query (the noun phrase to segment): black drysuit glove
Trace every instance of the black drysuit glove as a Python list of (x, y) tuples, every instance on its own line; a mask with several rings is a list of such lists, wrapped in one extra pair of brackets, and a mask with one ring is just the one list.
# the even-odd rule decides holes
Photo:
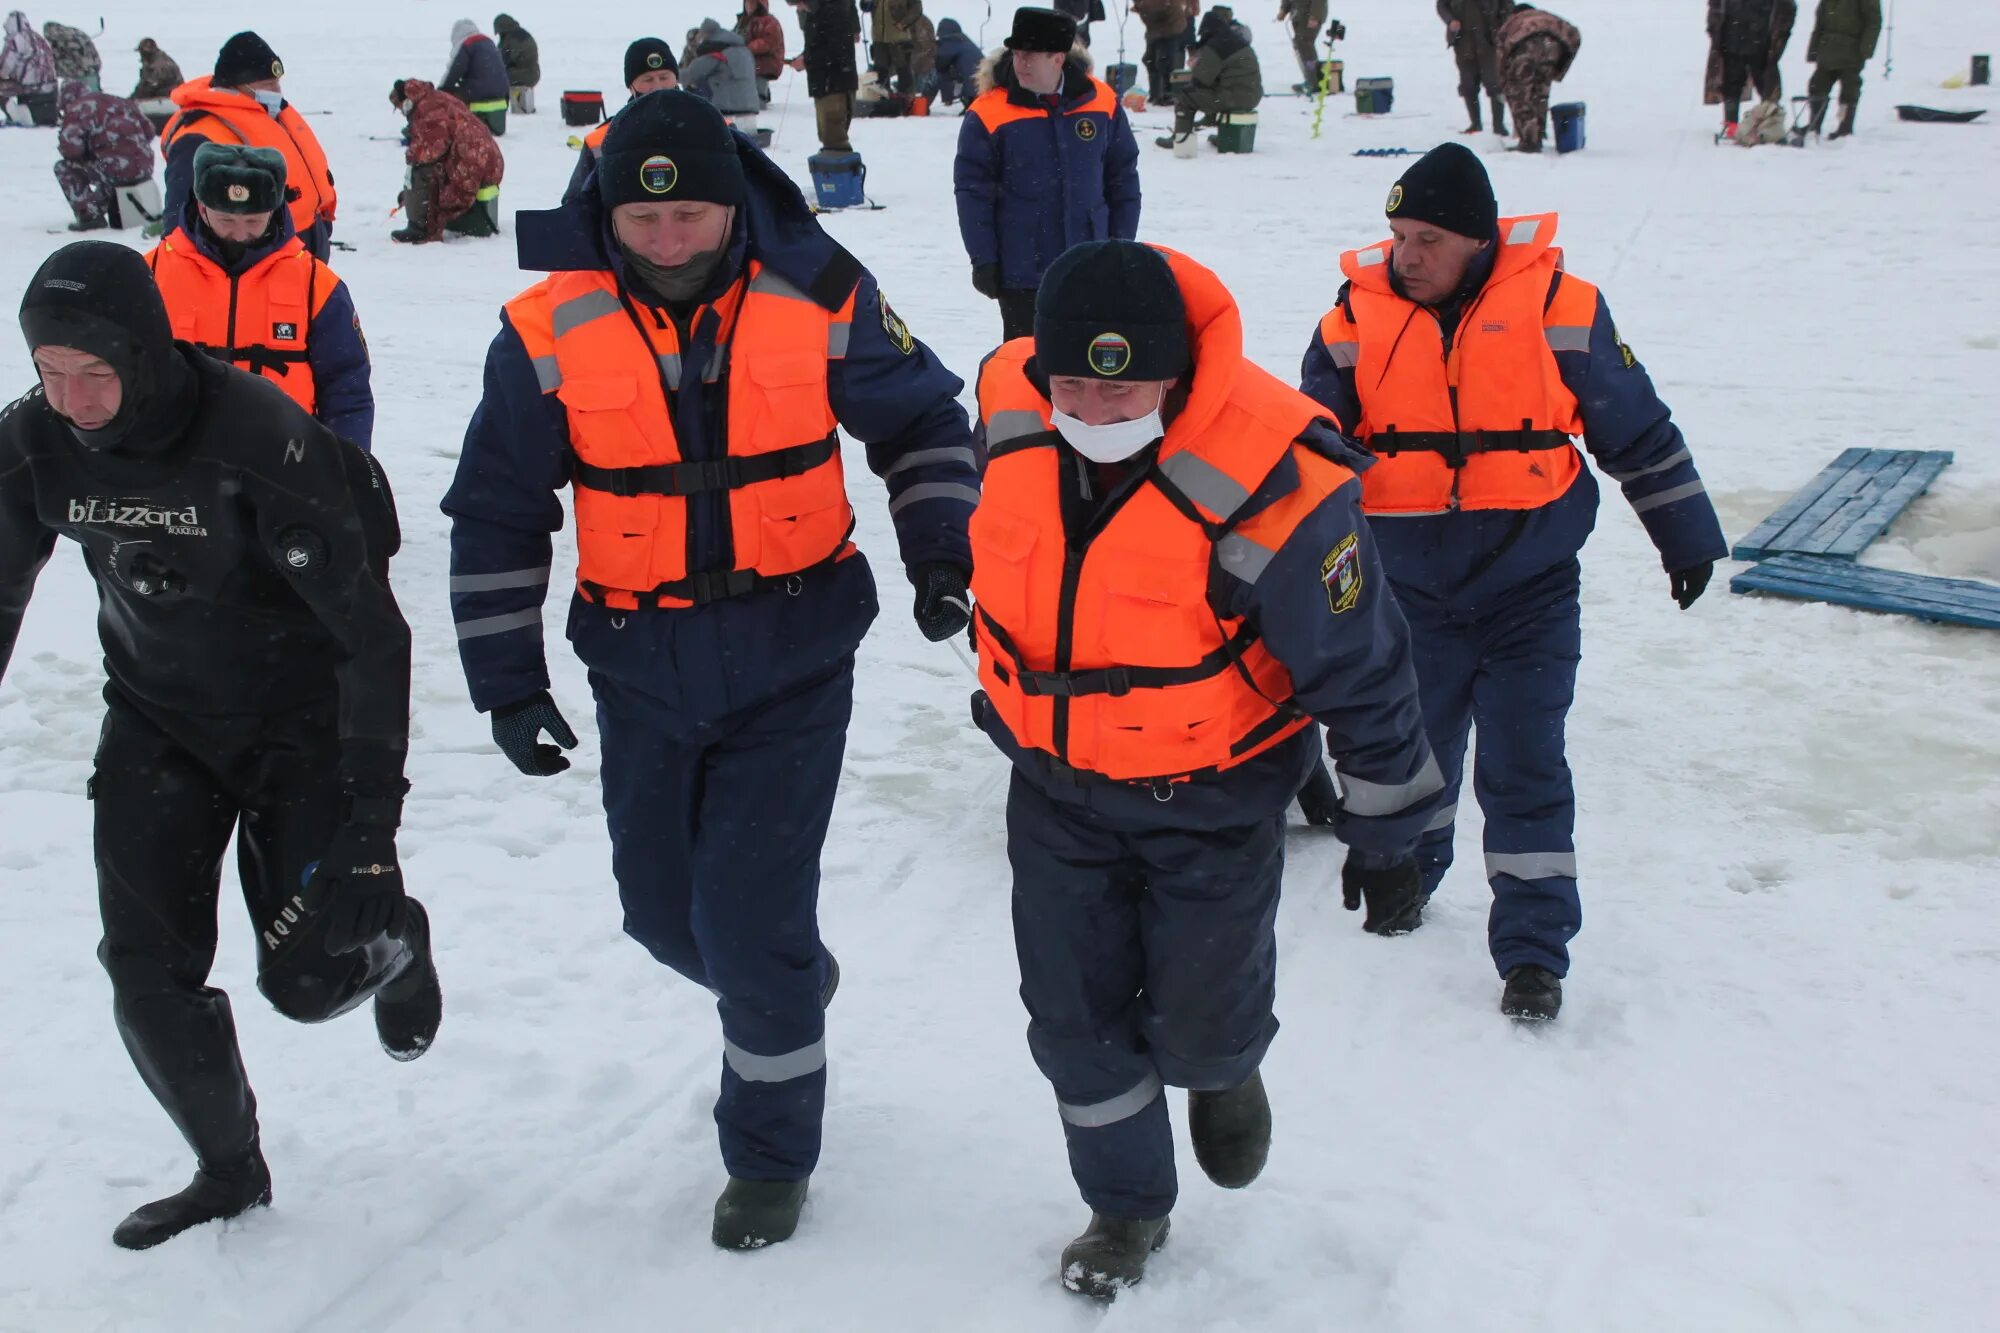
[(962, 633), (969, 624), (969, 603), (968, 578), (962, 569), (947, 564), (931, 562), (920, 565), (909, 574), (915, 590), (914, 618), (921, 633), (931, 642), (940, 642)]
[(349, 796), (349, 814), (309, 874), (308, 888), (316, 893), (326, 924), (322, 939), (328, 953), (345, 954), (364, 947), (380, 936), (401, 937), (407, 923), (407, 902), (397, 854), (396, 839), (402, 805), (399, 798)]
[(1670, 587), (1672, 596), (1682, 610), (1689, 609), (1702, 595), (1710, 581), (1714, 570), (1714, 561), (1705, 561), (1670, 574)]
[(1363, 924), (1364, 931), (1381, 935), (1399, 935), (1415, 930), (1421, 923), (1422, 903), (1421, 876), (1414, 858), (1405, 859), (1384, 868), (1369, 868), (1359, 854), (1350, 850), (1341, 872), (1344, 908), (1351, 911), (1360, 909), (1365, 898), (1367, 909)]
[[(561, 714), (548, 691), (544, 690), (524, 700), (492, 710), (491, 725), (495, 742), (522, 773), (533, 776), (550, 776), (565, 770), (571, 765), (560, 750), (577, 748), (578, 739)], [(557, 745), (538, 744), (539, 735), (545, 730)]]
[(997, 299), (1001, 291), (1000, 266), (996, 263), (974, 265), (972, 280), (976, 292), (990, 299)]

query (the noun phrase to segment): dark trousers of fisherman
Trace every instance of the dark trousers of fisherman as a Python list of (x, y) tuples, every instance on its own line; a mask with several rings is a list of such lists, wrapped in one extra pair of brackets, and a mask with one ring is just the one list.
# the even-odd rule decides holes
[[(826, 1082), (822, 991), (829, 971), (817, 924), (819, 861), (836, 794), (853, 697), (853, 658), (776, 698), (708, 722), (691, 723), (664, 691), (671, 689), (642, 649), (613, 665), (600, 654), (589, 676), (597, 700), (603, 791), (626, 932), (668, 967), (716, 994), (724, 1041), (720, 1096), (714, 1110), (725, 1168), (734, 1179), (792, 1181), (809, 1177), (819, 1157)], [(665, 632), (655, 613), (634, 613), (629, 634)]]
[(1748, 55), (1725, 52), (1722, 61), (1723, 112), (1725, 121), (1733, 124), (1740, 120), (1741, 95), (1746, 86), (1753, 85), (1761, 101), (1776, 101), (1782, 96), (1782, 83), (1775, 63), (1770, 60), (1767, 53)]
[(109, 706), (90, 784), (103, 936), (98, 955), (111, 980), (117, 1027), (139, 1073), (205, 1166), (235, 1163), (258, 1145), (255, 1101), (241, 1060), (228, 996), (205, 983), (217, 948), (221, 866), (231, 835), (236, 834), (242, 892), (258, 935), (257, 986), (277, 1011), (299, 1022), (320, 1022), (352, 1009), (397, 975), (412, 956), (403, 939), (381, 939), (354, 954), (331, 955), (322, 944), (322, 917), (302, 886), (309, 866), (324, 852), (343, 815), (338, 779), (337, 707), (334, 702), (278, 715), (202, 716), (156, 714), (111, 685), (104, 691)]
[(1034, 288), (1020, 289), (1003, 287), (997, 299), (1003, 322), (1003, 341), (1032, 336), (1038, 296), (1038, 290)]
[(1155, 105), (1169, 104), (1172, 100), (1171, 87), (1172, 74), (1185, 67), (1189, 38), (1187, 32), (1173, 36), (1149, 39), (1144, 55), (1148, 84), (1148, 101)]
[(1104, 1217), (1148, 1219), (1168, 1215), (1178, 1197), (1174, 1146), (1163, 1084), (1207, 1091), (1237, 1087), (1257, 1069), (1275, 1033), (1275, 923), (1283, 861), (1282, 815), (1237, 828), (1115, 827), (1048, 796), (1016, 771), (1007, 810), (1016, 943), (1031, 1053), (1055, 1092), (1074, 1178), (1087, 1205)]
[[(1477, 608), (1458, 611), (1415, 597), (1400, 597), (1410, 624), (1421, 700), (1429, 739), (1448, 786), (1451, 817), (1463, 773), (1469, 727), (1477, 734), (1472, 781), (1484, 818), (1485, 870), (1494, 895), (1489, 920), (1489, 947), (1500, 974), (1530, 963), (1567, 975), (1568, 944), (1582, 924), (1574, 850), (1574, 794), (1563, 741), (1580, 655), (1579, 564), (1572, 558)], [(1453, 860), (1453, 827), (1448, 822), (1425, 833), (1417, 851), (1426, 894), (1434, 892)]]

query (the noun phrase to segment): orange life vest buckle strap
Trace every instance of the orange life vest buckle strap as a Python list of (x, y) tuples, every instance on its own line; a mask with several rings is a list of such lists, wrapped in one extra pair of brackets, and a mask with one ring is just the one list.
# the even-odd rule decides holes
[(754, 455), (729, 456), (719, 459), (623, 468), (606, 468), (577, 459), (573, 463), (574, 480), (588, 488), (627, 498), (642, 495), (687, 496), (701, 493), (741, 489), (755, 484), (799, 476), (831, 461), (838, 451), (837, 437), (830, 436), (825, 440)]
[(1391, 459), (1401, 452), (1432, 452), (1442, 456), (1447, 466), (1455, 470), (1463, 469), (1472, 456), (1485, 453), (1511, 452), (1528, 453), (1570, 446), (1570, 437), (1562, 431), (1534, 429), (1525, 419), (1520, 430), (1400, 431), (1391, 425), (1373, 435), (1367, 443), (1371, 450)]

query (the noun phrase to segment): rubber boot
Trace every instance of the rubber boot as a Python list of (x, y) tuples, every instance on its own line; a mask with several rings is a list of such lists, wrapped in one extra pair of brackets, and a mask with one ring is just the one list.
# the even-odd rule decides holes
[(1461, 133), (1468, 134), (1475, 134), (1481, 132), (1483, 128), (1479, 99), (1476, 93), (1463, 98), (1468, 112), (1469, 124)]
[(259, 1150), (253, 1145), (249, 1155), (233, 1163), (201, 1166), (189, 1186), (175, 1194), (142, 1206), (127, 1216), (113, 1231), (113, 1243), (128, 1250), (146, 1250), (198, 1225), (239, 1216), (253, 1208), (268, 1206), (272, 1199), (270, 1174)]
[(427, 912), (414, 898), (408, 903), (410, 924), (403, 940), (410, 953), (400, 975), (377, 991), (374, 1000), (374, 1018), (379, 1040), (385, 1052), (400, 1063), (415, 1060), (431, 1047), (442, 1019), (442, 993), (433, 960)]
[(1113, 1300), (1119, 1292), (1142, 1281), (1149, 1258), (1166, 1244), (1171, 1224), (1168, 1217), (1146, 1220), (1105, 1218), (1093, 1212), (1088, 1228), (1065, 1247), (1058, 1276), (1066, 1289), (1099, 1300)]
[(731, 1178), (715, 1205), (712, 1232), (713, 1243), (720, 1248), (735, 1250), (757, 1249), (786, 1240), (794, 1234), (808, 1190), (808, 1181), (756, 1181)]
[(424, 243), (428, 220), (430, 196), (429, 179), (431, 168), (427, 165), (412, 169), (410, 182), (401, 196), (401, 202), (405, 210), (406, 226), (391, 232), (391, 239), (396, 242), (413, 244)]
[(1490, 99), (1494, 134), (1504, 137), (1507, 133), (1504, 98), (1494, 94)]
[(255, 1100), (240, 1057), (228, 996), (206, 985), (189, 990), (160, 981), (151, 987), (144, 966), (121, 957), (105, 960), (114, 985), (114, 1014), (118, 1031), (141, 1078), (193, 1150), (200, 1164), (240, 1163), (257, 1151), (258, 1135)]
[(1217, 1185), (1231, 1189), (1243, 1188), (1255, 1180), (1267, 1163), (1272, 1131), (1272, 1113), (1259, 1071), (1236, 1088), (1220, 1091), (1191, 1090), (1187, 1096), (1190, 1133), (1197, 1160), (1205, 1174)]
[(1838, 126), (1828, 138), (1837, 140), (1854, 134), (1854, 124), (1857, 108), (1857, 102), (1841, 102), (1841, 118)]
[(1562, 999), (1562, 982), (1553, 972), (1536, 965), (1523, 965), (1507, 973), (1500, 1007), (1503, 1014), (1522, 1022), (1543, 1022), (1555, 1019), (1560, 1011)]
[(1725, 97), (1723, 103), (1724, 131), (1726, 136), (1733, 137), (1736, 127), (1740, 121), (1740, 98), (1734, 97)]

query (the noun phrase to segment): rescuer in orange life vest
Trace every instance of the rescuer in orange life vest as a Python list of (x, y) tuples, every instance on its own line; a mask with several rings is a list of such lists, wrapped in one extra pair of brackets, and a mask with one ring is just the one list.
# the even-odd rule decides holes
[(568, 766), (556, 748), (577, 743), (549, 693), (541, 624), (564, 485), (573, 491), (579, 562), (567, 628), (596, 696), (603, 791), (626, 931), (663, 963), (716, 994), (724, 1041), (717, 1123), (729, 1181), (715, 1207), (713, 1241), (724, 1248), (752, 1249), (792, 1235), (819, 1152), (826, 1083), (824, 1010), (840, 975), (817, 930), (819, 859), (838, 784), (854, 686), (854, 653), (877, 611), (875, 578), (855, 545), (838, 429), (865, 444), (868, 466), (883, 478), (921, 633), (935, 641), (964, 631), (970, 557), (966, 533), (979, 482), (958, 380), (909, 332), (860, 263), (826, 235), (786, 175), (699, 96), (675, 89), (646, 94), (616, 117), (587, 188), (557, 211), (516, 216), (522, 266), (551, 274), (507, 304), (445, 510), (452, 518), (452, 604), (473, 705), (492, 714), (495, 740), (523, 773), (548, 776)]
[(371, 448), (374, 413), (369, 356), (347, 285), (326, 265), (306, 252), (283, 205), (287, 163), (277, 151), (205, 142), (195, 154), (193, 191), (172, 232), (146, 256), (171, 319), (176, 339), (194, 344), (215, 358), (270, 379), (330, 430), (366, 450)]
[(187, 81), (172, 91), (171, 99), (180, 108), (161, 131), (159, 147), (166, 160), (164, 215), (169, 224), (180, 215), (192, 188), (194, 155), (203, 142), (232, 143), (276, 149), (288, 163), (286, 194), (293, 224), (307, 250), (322, 261), (328, 257), (338, 198), (323, 150), (307, 121), (281, 94), (284, 66), (270, 46), (253, 31), (234, 34), (220, 49), (212, 75)]
[(1408, 633), (1377, 562), (1355, 475), (1368, 461), (1343, 441), (1323, 408), (1244, 359), (1240, 315), (1217, 277), (1185, 257), (1129, 240), (1076, 245), (1052, 265), (1039, 292), (1034, 338), (1004, 343), (981, 370), (978, 405), (990, 458), (972, 528), (976, 638), (983, 691), (973, 700), (976, 721), (1014, 762), (1007, 814), (1015, 931), (1032, 1054), (1055, 1090), (1073, 1174), (1093, 1218), (1062, 1255), (1061, 1278), (1070, 1289), (1104, 1299), (1142, 1277), (1149, 1254), (1164, 1244), (1178, 1186), (1164, 1084), (1189, 1088), (1190, 1133), (1204, 1173), (1228, 1189), (1250, 1184), (1265, 1163), (1272, 1122), (1258, 1067), (1278, 1027), (1272, 1011), (1284, 812), (1318, 757), (1316, 721), (1325, 726), (1343, 790), (1335, 820), (1341, 837), (1402, 871), (1368, 880), (1369, 930), (1405, 910), (1419, 890), (1410, 851), (1439, 804), (1444, 782), (1424, 737)]
[[(1363, 501), (1415, 641), (1425, 720), (1455, 802), (1470, 725), (1478, 731), (1474, 786), (1484, 817), (1485, 872), (1493, 891), (1488, 944), (1504, 983), (1502, 1011), (1523, 1021), (1555, 1018), (1580, 916), (1573, 835), (1574, 797), (1563, 737), (1580, 651), (1578, 554), (1595, 521), (1599, 488), (1572, 441), (1578, 436), (1623, 491), (1660, 555), (1672, 596), (1684, 611), (1701, 595), (1727, 544), (1687, 445), (1594, 286), (1563, 271), (1554, 213), (1502, 219), (1479, 157), (1459, 144), (1443, 144), (1409, 168), (1386, 200), (1392, 239), (1340, 257), (1346, 282), (1304, 357), (1303, 389), (1337, 414), (1380, 460), (1363, 478)], [(1418, 855), (1426, 901), (1453, 860), (1452, 805), (1424, 836)], [(1398, 934), (1421, 924), (1421, 902), (1395, 927)]]

